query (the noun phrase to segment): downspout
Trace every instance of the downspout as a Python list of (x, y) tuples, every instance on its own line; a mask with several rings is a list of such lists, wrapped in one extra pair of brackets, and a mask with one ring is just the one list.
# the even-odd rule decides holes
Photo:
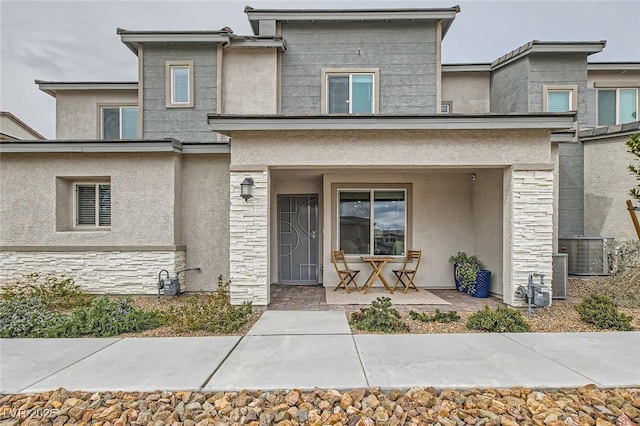
[(442, 95), (441, 96), (442, 84), (442, 50), (441, 46), (442, 40), (442, 21), (438, 20), (436, 27), (436, 98), (435, 113), (440, 115), (441, 111)]
[(144, 71), (144, 46), (139, 44), (138, 49), (138, 93), (137, 91), (138, 99), (138, 137), (142, 139), (144, 138)]
[[(217, 100), (216, 109), (216, 114), (223, 114), (223, 74), (223, 47), (221, 43), (217, 44), (216, 72), (217, 70), (216, 81)], [(223, 136), (218, 132), (216, 138), (218, 142), (223, 141)]]

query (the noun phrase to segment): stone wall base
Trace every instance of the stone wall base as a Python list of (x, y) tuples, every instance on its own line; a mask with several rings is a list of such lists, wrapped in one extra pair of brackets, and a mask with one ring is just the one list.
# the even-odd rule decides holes
[[(0, 286), (31, 273), (63, 275), (73, 279), (85, 292), (100, 294), (157, 294), (158, 272), (164, 268), (172, 275), (178, 270), (185, 269), (186, 251), (162, 251), (88, 251), (66, 252), (26, 251), (0, 251)], [(185, 274), (180, 274), (181, 290), (188, 290)]]

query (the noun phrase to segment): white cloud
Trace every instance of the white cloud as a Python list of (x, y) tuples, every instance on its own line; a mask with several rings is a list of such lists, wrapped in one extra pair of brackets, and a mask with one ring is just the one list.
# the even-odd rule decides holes
[[(136, 80), (136, 58), (120, 41), (115, 32), (117, 27), (135, 30), (219, 29), (227, 25), (239, 34), (248, 33), (250, 29), (243, 10), (246, 3), (258, 8), (336, 8), (451, 7), (457, 2), (438, 0), (429, 2), (409, 0), (379, 1), (362, 0), (319, 2), (310, 0), (288, 1), (175, 1), (1, 1), (0, 6), (1, 77), (0, 108), (12, 112), (49, 138), (54, 136), (54, 102), (48, 95), (38, 91), (32, 80)], [(532, 39), (569, 41), (574, 40), (589, 41), (608, 40), (604, 52), (591, 56), (592, 61), (640, 61), (640, 36), (637, 29), (637, 18), (640, 14), (640, 1), (476, 1), (460, 1), (462, 10), (446, 37), (443, 46), (444, 63), (475, 62), (489, 62)]]

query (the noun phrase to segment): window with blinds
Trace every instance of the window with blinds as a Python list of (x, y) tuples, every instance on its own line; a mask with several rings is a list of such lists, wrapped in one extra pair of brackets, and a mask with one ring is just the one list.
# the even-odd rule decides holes
[(571, 90), (549, 90), (547, 93), (547, 112), (567, 112), (572, 110), (571, 100), (572, 96)]
[(172, 72), (172, 103), (189, 103), (189, 71), (188, 67), (184, 66), (174, 66), (171, 68)]
[(194, 107), (194, 80), (193, 82), (194, 72), (193, 61), (166, 61), (167, 94), (166, 105), (168, 108), (174, 107)]
[(76, 206), (75, 210), (76, 214), (76, 226), (111, 227), (111, 193), (110, 184), (101, 183), (93, 184), (83, 184), (75, 184), (76, 194), (75, 201)]

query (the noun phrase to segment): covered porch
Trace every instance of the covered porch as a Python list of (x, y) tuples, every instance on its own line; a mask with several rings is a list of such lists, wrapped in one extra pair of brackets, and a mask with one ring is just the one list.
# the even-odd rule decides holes
[[(460, 251), (477, 255), (492, 272), (491, 293), (509, 305), (518, 306), (524, 303), (513, 294), (518, 285), (525, 284), (530, 273), (538, 271), (550, 277), (556, 238), (557, 172), (557, 142), (571, 142), (573, 133), (552, 133), (572, 127), (574, 114), (521, 115), (465, 117), (253, 117), (209, 116), (212, 128), (231, 137), (230, 192), (230, 267), (232, 302), (250, 301), (266, 307), (271, 300), (271, 284), (318, 283), (332, 288), (339, 282), (331, 261), (331, 250), (345, 249), (348, 263), (361, 270), (365, 280), (369, 271), (360, 259), (363, 255), (392, 257), (385, 273), (389, 280), (392, 267), (402, 261), (407, 249), (423, 250), (423, 260), (416, 281), (417, 286), (428, 289), (454, 289), (450, 256)], [(246, 201), (240, 197), (240, 184), (249, 177), (252, 181), (252, 197)], [(296, 229), (291, 229), (291, 219), (305, 218)], [(292, 247), (305, 249), (294, 255)]]

